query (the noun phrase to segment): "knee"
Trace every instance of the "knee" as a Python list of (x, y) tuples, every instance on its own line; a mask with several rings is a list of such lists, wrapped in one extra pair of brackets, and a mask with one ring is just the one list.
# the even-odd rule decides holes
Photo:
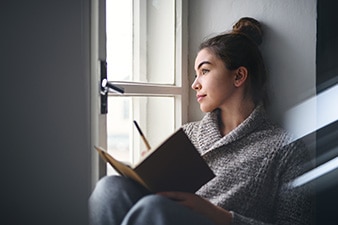
[[(173, 208), (177, 208), (177, 204), (173, 203), (175, 202), (162, 196), (156, 195), (147, 195), (140, 199), (132, 208), (128, 213), (124, 219), (122, 225), (131, 224), (169, 224), (168, 221), (171, 221), (170, 217), (172, 217), (173, 213)], [(174, 222), (170, 224), (175, 224)]]
[(141, 199), (140, 200), (138, 204), (143, 205), (151, 205), (152, 207), (156, 206), (160, 206), (165, 202), (168, 200), (168, 199), (164, 197), (159, 195), (153, 194), (154, 195), (149, 195), (144, 197)]
[(106, 188), (111, 186), (114, 185), (119, 185), (117, 184), (121, 183), (122, 177), (120, 176), (116, 176), (112, 175), (114, 176), (105, 176), (103, 177), (97, 182), (94, 190), (98, 189), (98, 190), (102, 189), (106, 189)]
[(90, 197), (90, 202), (102, 201), (108, 198), (111, 196), (116, 188), (111, 188), (114, 187), (120, 188), (115, 185), (119, 185), (121, 182), (121, 177), (117, 176), (106, 176), (102, 178), (96, 183), (96, 184), (92, 193)]
[(171, 205), (175, 204), (173, 201), (165, 197), (158, 195), (154, 194), (156, 195), (148, 195), (139, 200), (135, 206), (133, 208), (145, 210), (144, 211), (146, 212), (148, 208), (150, 212), (154, 212), (154, 210), (158, 211), (162, 211), (163, 208), (167, 208)]
[(96, 183), (93, 193), (100, 193), (104, 190), (108, 190), (110, 189), (106, 187), (108, 187), (112, 185), (112, 184), (116, 182), (114, 181), (119, 179), (119, 177), (115, 176), (106, 176), (102, 178)]
[(106, 176), (100, 179), (96, 184), (94, 190), (94, 192), (101, 192), (104, 190), (112, 190), (112, 187), (115, 187), (116, 190), (122, 190), (124, 189), (131, 184), (131, 180), (127, 178), (126, 177), (113, 175), (114, 176)]
[(98, 181), (90, 197), (90, 202), (93, 203), (97, 202), (99, 203), (106, 202), (110, 202), (114, 200), (118, 200), (127, 196), (132, 199), (137, 199), (144, 195), (148, 193), (146, 189), (141, 186), (134, 181), (128, 178), (121, 176), (105, 176)]

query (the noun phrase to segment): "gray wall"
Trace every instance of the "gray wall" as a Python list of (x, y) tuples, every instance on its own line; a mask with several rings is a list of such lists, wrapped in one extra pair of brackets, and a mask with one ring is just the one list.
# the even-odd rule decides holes
[[(231, 29), (232, 25), (240, 18), (244, 16), (250, 16), (259, 20), (263, 25), (265, 30), (265, 34), (261, 48), (270, 77), (270, 85), (272, 102), (271, 111), (273, 117), (282, 124), (284, 124), (283, 118), (285, 111), (303, 101), (311, 96), (315, 95), (315, 82), (316, 34), (316, 0), (287, 0), (283, 1), (275, 0), (229, 0), (225, 1), (217, 0), (195, 0), (189, 2), (189, 67), (190, 83), (192, 83), (194, 72), (193, 68), (197, 49), (200, 42), (206, 38)], [(195, 98), (195, 92), (191, 90), (190, 95), (189, 120), (199, 120), (203, 115), (200, 111)]]
[(1, 5), (1, 83), (1, 154), (0, 158), (1, 176), (0, 202), (1, 206), (0, 224), (87, 224), (87, 199), (91, 189), (90, 170), (90, 137), (89, 52), (89, 21), (89, 0), (60, 0), (54, 1), (35, 0), (31, 1), (4, 1)]

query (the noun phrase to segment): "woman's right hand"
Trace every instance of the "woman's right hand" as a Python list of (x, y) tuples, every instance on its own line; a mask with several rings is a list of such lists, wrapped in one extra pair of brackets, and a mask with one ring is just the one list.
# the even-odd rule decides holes
[(232, 214), (228, 211), (211, 203), (211, 202), (195, 194), (184, 192), (159, 192), (161, 193), (156, 193), (158, 194), (166, 197), (178, 202), (179, 203), (207, 217), (213, 221), (218, 225), (227, 225), (231, 224), (232, 218)]

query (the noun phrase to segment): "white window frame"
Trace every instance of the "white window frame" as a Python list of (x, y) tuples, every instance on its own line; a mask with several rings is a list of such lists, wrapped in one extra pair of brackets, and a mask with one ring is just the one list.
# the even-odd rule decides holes
[[(174, 127), (177, 129), (184, 123), (188, 121), (188, 97), (190, 85), (188, 79), (188, 46), (187, 41), (188, 23), (187, 18), (188, 6), (188, 2), (183, 0), (175, 0), (176, 9), (175, 28), (175, 82), (171, 85), (167, 85), (147, 83), (137, 82), (128, 82), (114, 81), (115, 84), (125, 89), (125, 96), (164, 96), (173, 97), (175, 102), (175, 122)], [(91, 114), (92, 136), (91, 141), (93, 145), (98, 145), (103, 147), (107, 147), (107, 138), (106, 115), (100, 114), (100, 99), (99, 90), (100, 76), (99, 72), (100, 60), (105, 60), (106, 55), (105, 44), (105, 0), (92, 0), (91, 3), (92, 16), (91, 23), (92, 30), (91, 39), (91, 97), (92, 107)], [(98, 179), (106, 173), (105, 163), (100, 160), (97, 153), (93, 149), (92, 158), (92, 184), (94, 185)], [(116, 95), (111, 92), (108, 97)]]

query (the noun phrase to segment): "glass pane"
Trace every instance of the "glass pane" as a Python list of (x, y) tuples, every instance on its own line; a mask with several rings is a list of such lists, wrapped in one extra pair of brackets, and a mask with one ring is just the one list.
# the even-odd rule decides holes
[[(130, 129), (130, 98), (117, 98), (109, 97), (108, 100), (107, 128), (107, 148), (108, 152), (114, 156), (118, 160), (125, 162), (130, 162), (130, 133), (129, 135)], [(110, 165), (107, 165), (107, 173), (110, 174), (114, 173), (114, 171)]]
[(108, 80), (131, 80), (133, 68), (132, 61), (133, 63), (133, 45), (132, 40), (133, 30), (133, 13), (132, 4), (133, 0), (106, 0), (106, 36), (107, 40), (106, 45)]
[(175, 48), (174, 42), (175, 40), (175, 6), (174, 1), (170, 0), (148, 0), (147, 9), (147, 22), (146, 27), (148, 28), (147, 33), (146, 41), (147, 47), (147, 69), (146, 73), (147, 75), (148, 82), (174, 84), (174, 70)]
[(107, 0), (106, 22), (107, 52), (108, 80), (117, 81), (130, 81), (169, 84), (174, 84), (175, 66), (175, 1), (169, 0), (141, 0), (126, 0), (122, 1), (118, 0)]
[[(108, 101), (107, 128), (107, 132), (108, 152), (112, 154), (118, 160), (132, 164), (139, 161), (141, 156), (141, 152), (146, 150), (146, 147), (132, 121), (136, 120), (152, 148), (154, 148), (167, 138), (171, 134), (174, 132), (174, 97), (117, 97), (109, 96)], [(107, 173), (110, 174), (115, 173), (109, 164), (107, 167)]]

